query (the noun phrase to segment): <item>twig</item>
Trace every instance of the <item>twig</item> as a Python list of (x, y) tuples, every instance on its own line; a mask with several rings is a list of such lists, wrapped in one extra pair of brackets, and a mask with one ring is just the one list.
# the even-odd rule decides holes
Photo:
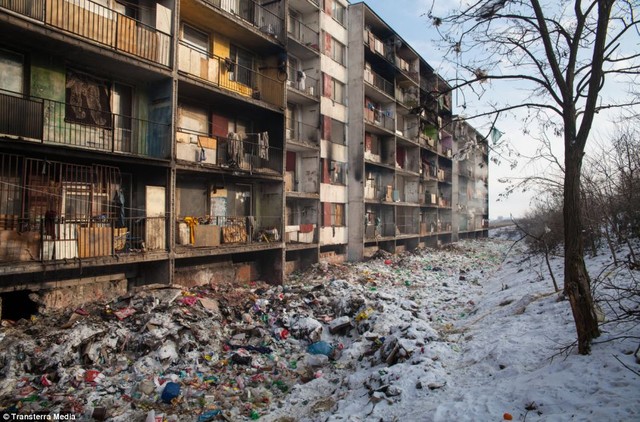
[(615, 355), (612, 356), (619, 362), (627, 369), (636, 375), (640, 377), (640, 372), (637, 371), (627, 365), (623, 362)]

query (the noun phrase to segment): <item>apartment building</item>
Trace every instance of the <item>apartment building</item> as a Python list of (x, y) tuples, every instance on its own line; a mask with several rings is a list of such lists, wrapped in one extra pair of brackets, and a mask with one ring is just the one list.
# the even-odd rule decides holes
[(315, 0), (290, 0), (288, 4), (288, 65), (286, 118), (285, 209), (286, 273), (305, 268), (321, 259), (336, 262), (344, 260), (346, 256), (347, 235), (345, 207), (347, 200), (346, 184), (347, 70), (347, 2), (342, 0), (324, 0), (322, 4)]
[(392, 253), (413, 249), (419, 246), (435, 246), (450, 242), (458, 236), (453, 220), (453, 194), (457, 191), (458, 177), (454, 175), (456, 166), (450, 86), (431, 68), (427, 62), (369, 7), (364, 3), (355, 3), (349, 7), (349, 53), (350, 61), (349, 88), (349, 221), (349, 259), (358, 260), (372, 255), (381, 249)]
[(487, 237), (489, 220), (488, 209), (488, 145), (486, 137), (462, 119), (454, 118), (453, 130), (456, 142), (454, 144), (455, 153), (458, 159), (454, 161), (453, 171), (457, 181), (453, 186), (453, 213), (454, 241), (461, 239)]
[[(439, 95), (449, 88), (427, 63), (364, 3), (349, 4), (346, 0), (133, 0), (0, 0), (0, 296), (6, 303), (26, 299), (30, 291), (39, 291), (42, 304), (62, 306), (77, 298), (99, 298), (123, 292), (142, 283), (171, 283), (187, 286), (217, 282), (243, 283), (259, 280), (282, 284), (289, 274), (315, 263), (362, 259), (380, 249), (393, 252), (452, 241), (476, 233), (486, 217), (486, 174), (476, 169), (488, 158), (479, 148), (457, 163), (450, 94)], [(481, 143), (480, 135), (469, 126), (463, 133)], [(458, 208), (466, 212), (466, 218), (456, 216)], [(463, 198), (471, 184), (478, 188)]]

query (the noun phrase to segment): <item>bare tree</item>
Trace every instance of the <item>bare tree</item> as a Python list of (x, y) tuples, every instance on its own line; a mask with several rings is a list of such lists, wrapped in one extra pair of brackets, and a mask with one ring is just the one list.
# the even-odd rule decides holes
[[(465, 6), (445, 17), (431, 17), (460, 66), (469, 71), (468, 78), (454, 80), (453, 89), (470, 88), (477, 93), (487, 89), (485, 83), (514, 82), (526, 84), (531, 94), (527, 100), (512, 104), (506, 99), (484, 115), (525, 108), (533, 112), (532, 116), (556, 127), (563, 140), (564, 160), (563, 206), (565, 263), (564, 278), (564, 290), (570, 302), (577, 331), (579, 354), (589, 354), (592, 340), (600, 335), (592, 296), (589, 276), (584, 263), (583, 225), (580, 206), (581, 200), (580, 182), (583, 156), (596, 114), (606, 109), (634, 106), (639, 99), (630, 94), (628, 100), (604, 98), (611, 84), (623, 78), (632, 78), (640, 74), (640, 53), (637, 49), (637, 38), (631, 38), (633, 46), (628, 50), (624, 49), (629, 37), (637, 37), (640, 27), (637, 14), (640, 10), (640, 0), (580, 0), (543, 3), (539, 0), (472, 0), (471, 5)], [(458, 59), (461, 54), (470, 55), (471, 59), (463, 64)]]

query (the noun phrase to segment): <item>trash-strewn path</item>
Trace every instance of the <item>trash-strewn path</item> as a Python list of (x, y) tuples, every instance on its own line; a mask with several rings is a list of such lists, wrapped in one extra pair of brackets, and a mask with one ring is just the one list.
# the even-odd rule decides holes
[[(144, 421), (262, 420), (267, 421), (431, 421), (566, 420), (639, 420), (640, 379), (614, 358), (638, 370), (633, 354), (639, 340), (628, 339), (597, 344), (591, 357), (557, 354), (575, 338), (568, 302), (559, 299), (535, 260), (524, 259), (518, 246), (504, 259), (512, 241), (489, 240), (469, 242), (397, 256), (382, 255), (368, 262), (333, 266), (319, 265), (291, 280), (285, 288), (264, 285), (204, 287), (186, 292), (175, 288), (149, 289), (114, 302), (88, 305), (12, 323), (4, 321), (0, 337), (0, 408), (10, 413), (74, 414), (78, 420)], [(639, 328), (618, 327), (629, 336), (639, 336)], [(606, 256), (592, 262), (594, 268), (606, 264)], [(613, 331), (604, 338), (620, 335)]]

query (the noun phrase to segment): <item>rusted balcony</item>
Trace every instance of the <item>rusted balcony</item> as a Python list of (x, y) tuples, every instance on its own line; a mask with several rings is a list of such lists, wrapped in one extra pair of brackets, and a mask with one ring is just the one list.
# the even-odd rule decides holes
[(273, 225), (266, 219), (262, 219), (257, 216), (211, 216), (189, 217), (178, 222), (177, 242), (181, 251), (191, 248), (236, 246), (244, 245), (272, 243), (281, 241), (280, 228)]
[(178, 61), (178, 70), (202, 80), (217, 87), (241, 96), (262, 101), (278, 107), (284, 106), (284, 85), (282, 81), (246, 67), (241, 66), (227, 58), (219, 57), (192, 47), (181, 40), (178, 49), (179, 54)]
[(72, 104), (41, 98), (10, 93), (0, 91), (0, 135), (35, 141), (46, 144), (54, 144), (106, 152), (127, 154), (141, 157), (168, 158), (169, 152), (170, 124), (157, 123), (124, 115), (112, 113), (107, 110), (96, 110)]
[(45, 26), (54, 27), (100, 44), (118, 51), (130, 54), (166, 66), (170, 66), (171, 48), (171, 35), (143, 23), (102, 5), (88, 0), (0, 0), (0, 7), (42, 22)]
[(15, 222), (15, 229), (0, 229), (0, 263), (69, 260), (78, 260), (102, 257), (143, 254), (154, 251), (165, 251), (167, 247), (164, 243), (165, 217), (114, 218), (98, 217), (87, 219), (68, 217), (52, 217), (24, 218), (4, 215), (3, 227), (9, 227)]

